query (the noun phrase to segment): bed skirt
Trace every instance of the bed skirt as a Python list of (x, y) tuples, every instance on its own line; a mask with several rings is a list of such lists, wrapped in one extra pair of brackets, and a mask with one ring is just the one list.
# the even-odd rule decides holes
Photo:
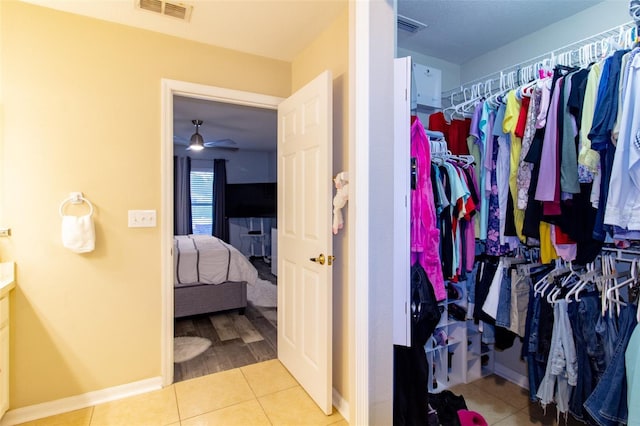
[(242, 314), (247, 305), (247, 282), (225, 282), (220, 284), (199, 284), (178, 286), (174, 287), (174, 317), (177, 318), (226, 310), (240, 309)]

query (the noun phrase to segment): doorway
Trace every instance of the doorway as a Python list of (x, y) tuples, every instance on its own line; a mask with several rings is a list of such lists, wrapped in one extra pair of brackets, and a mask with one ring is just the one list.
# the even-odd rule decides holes
[(173, 245), (173, 134), (174, 96), (179, 96), (246, 106), (275, 110), (282, 99), (277, 97), (210, 86), (165, 79), (162, 83), (162, 119), (163, 125), (161, 141), (162, 183), (161, 237), (162, 263), (162, 366), (163, 384), (168, 385), (174, 382), (174, 333), (173, 282), (174, 278), (172, 253)]

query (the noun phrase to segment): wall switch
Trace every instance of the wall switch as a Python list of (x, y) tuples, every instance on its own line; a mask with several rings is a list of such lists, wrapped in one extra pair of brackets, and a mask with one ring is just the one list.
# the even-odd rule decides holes
[(135, 227), (156, 227), (156, 210), (128, 210), (128, 227), (132, 228)]

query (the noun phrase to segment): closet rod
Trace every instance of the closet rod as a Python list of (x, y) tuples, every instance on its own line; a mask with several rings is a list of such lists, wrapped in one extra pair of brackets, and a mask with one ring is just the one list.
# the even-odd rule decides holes
[(616, 253), (616, 260), (620, 261), (631, 262), (633, 258), (624, 257), (625, 255), (635, 257), (640, 257), (640, 248), (636, 249), (632, 248), (623, 249), (614, 247), (603, 247), (602, 250), (603, 252)]
[(482, 77), (471, 80), (453, 89), (442, 92), (442, 100), (448, 100), (453, 96), (463, 96), (472, 89), (472, 86), (480, 84), (491, 84), (491, 90), (499, 89), (500, 79), (511, 73), (517, 73), (525, 67), (532, 66), (541, 63), (545, 60), (557, 59), (565, 55), (571, 55), (571, 58), (579, 52), (580, 48), (591, 43), (600, 42), (615, 35), (624, 34), (628, 30), (636, 29), (636, 25), (634, 20), (602, 32), (553, 50), (546, 53), (508, 67), (500, 71), (496, 71)]

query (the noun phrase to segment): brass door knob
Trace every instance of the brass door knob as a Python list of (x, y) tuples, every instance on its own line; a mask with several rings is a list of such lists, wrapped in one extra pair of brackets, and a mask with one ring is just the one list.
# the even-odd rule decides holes
[(325, 258), (324, 254), (321, 253), (317, 258), (313, 257), (314, 258), (310, 258), (310, 261), (318, 263), (321, 265), (324, 265), (325, 263)]

